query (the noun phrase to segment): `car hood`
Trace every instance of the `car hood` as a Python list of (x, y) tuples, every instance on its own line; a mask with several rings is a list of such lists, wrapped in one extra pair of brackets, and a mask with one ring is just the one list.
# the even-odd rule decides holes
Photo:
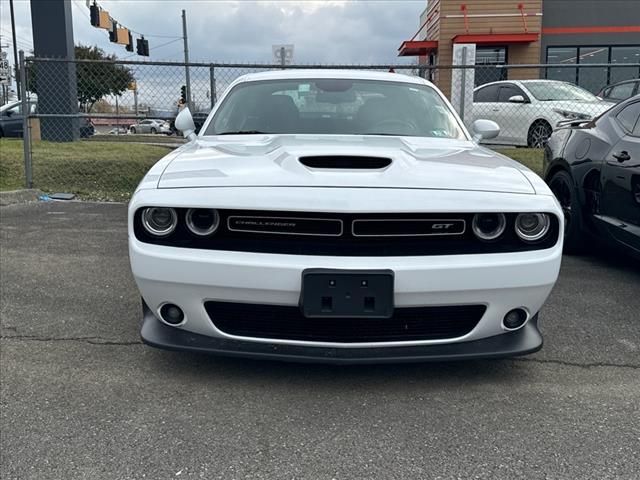
[[(158, 181), (158, 188), (219, 187), (268, 187), (277, 186), (399, 188), (486, 191), (511, 193), (534, 194), (535, 190), (524, 174), (529, 170), (509, 158), (468, 141), (432, 138), (367, 136), (255, 135), (228, 137), (201, 137), (176, 151), (174, 159), (167, 165)], [(309, 156), (358, 156), (383, 157), (392, 160), (388, 166), (375, 169), (311, 168), (300, 162), (300, 158)]]

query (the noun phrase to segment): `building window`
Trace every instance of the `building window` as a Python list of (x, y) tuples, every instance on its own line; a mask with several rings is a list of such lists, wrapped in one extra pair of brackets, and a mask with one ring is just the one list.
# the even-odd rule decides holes
[[(577, 48), (571, 47), (551, 47), (547, 49), (547, 63), (554, 64), (572, 65), (577, 63)], [(575, 83), (577, 78), (577, 69), (575, 68), (564, 67), (560, 68), (548, 68), (546, 77), (549, 79), (564, 81)]]
[[(583, 47), (547, 47), (547, 64), (579, 65), (598, 64), (640, 63), (640, 46), (616, 46), (612, 47), (604, 46)], [(546, 78), (551, 79), (565, 81), (576, 84), (594, 93), (598, 92), (603, 86), (626, 80), (640, 77), (640, 67), (585, 67), (577, 68), (571, 67), (555, 68), (546, 68)]]
[[(640, 46), (632, 46), (630, 47), (611, 47), (611, 63), (640, 63)], [(638, 78), (640, 77), (640, 67), (611, 67), (610, 72), (610, 83), (615, 83), (626, 80)]]
[[(608, 67), (583, 67), (579, 69), (578, 80), (578, 85), (591, 92), (598, 92), (608, 84)], [(609, 47), (581, 47), (579, 50), (578, 62), (580, 65), (597, 64), (607, 64), (609, 59)]]
[[(503, 80), (507, 80), (507, 73), (506, 69), (493, 68), (496, 65), (505, 65), (507, 62), (507, 51), (506, 47), (476, 47), (476, 54), (475, 63), (477, 67), (475, 70), (475, 87), (486, 83)], [(482, 66), (489, 66), (483, 69)]]

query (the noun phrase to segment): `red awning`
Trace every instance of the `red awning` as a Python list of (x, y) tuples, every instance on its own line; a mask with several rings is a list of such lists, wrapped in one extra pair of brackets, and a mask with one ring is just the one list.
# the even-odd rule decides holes
[(437, 50), (438, 45), (438, 41), (430, 41), (422, 40), (418, 41), (411, 40), (409, 41), (404, 41), (400, 47), (398, 56), (416, 56), (427, 55), (432, 52)]
[(453, 38), (453, 43), (469, 43), (479, 45), (495, 45), (518, 44), (522, 44), (536, 42), (539, 38), (539, 33), (510, 33), (508, 34), (468, 34), (458, 35)]

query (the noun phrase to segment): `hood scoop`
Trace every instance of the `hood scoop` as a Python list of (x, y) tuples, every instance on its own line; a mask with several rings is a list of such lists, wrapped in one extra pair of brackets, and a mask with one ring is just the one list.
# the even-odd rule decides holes
[(338, 156), (332, 155), (330, 156), (305, 156), (299, 158), (300, 163), (310, 168), (325, 169), (362, 169), (373, 170), (382, 169), (390, 165), (393, 161), (389, 158), (383, 157), (359, 156)]

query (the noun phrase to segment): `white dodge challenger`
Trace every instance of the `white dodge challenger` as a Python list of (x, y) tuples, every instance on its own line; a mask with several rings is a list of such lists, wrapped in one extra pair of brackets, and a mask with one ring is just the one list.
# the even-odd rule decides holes
[(520, 355), (536, 351), (543, 345), (537, 317), (557, 278), (561, 261), (564, 217), (552, 193), (536, 174), (507, 157), (478, 145), (478, 140), (498, 135), (496, 123), (477, 119), (471, 136), (443, 94), (426, 80), (399, 74), (334, 70), (297, 70), (244, 75), (231, 84), (196, 136), (189, 110), (182, 110), (175, 123), (190, 141), (155, 164), (137, 187), (129, 206), (128, 232), (131, 267), (143, 300), (142, 341), (162, 348), (265, 358), (344, 363), (460, 359)]

